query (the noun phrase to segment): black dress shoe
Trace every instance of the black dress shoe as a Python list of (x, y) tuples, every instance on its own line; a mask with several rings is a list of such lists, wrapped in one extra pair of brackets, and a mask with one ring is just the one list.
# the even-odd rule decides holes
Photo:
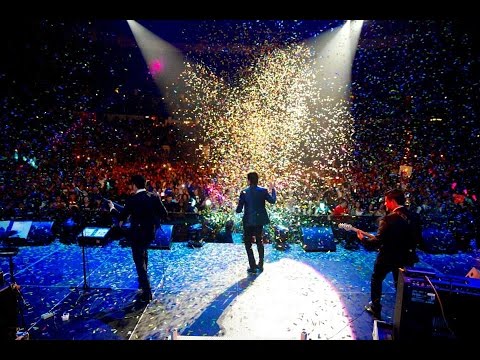
[(151, 291), (144, 291), (141, 293), (137, 294), (136, 299), (137, 301), (146, 303), (150, 302), (153, 298)]
[(372, 315), (374, 320), (381, 320), (381, 311), (379, 310), (374, 308), (372, 302), (370, 302), (364, 307), (366, 311)]
[(247, 271), (248, 273), (255, 274), (256, 272), (256, 268), (251, 269), (253, 268), (248, 268)]
[(257, 266), (257, 268), (259, 272), (263, 272), (263, 264), (260, 265), (259, 263)]

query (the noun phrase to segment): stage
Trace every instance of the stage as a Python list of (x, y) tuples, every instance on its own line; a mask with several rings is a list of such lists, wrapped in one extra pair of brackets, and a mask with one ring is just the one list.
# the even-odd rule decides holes
[[(363, 308), (369, 299), (370, 279), (376, 252), (361, 246), (355, 250), (349, 250), (339, 243), (334, 251), (306, 252), (300, 244), (293, 244), (285, 251), (278, 250), (271, 244), (265, 244), (265, 263), (263, 272), (253, 275), (247, 274), (248, 261), (243, 244), (237, 241), (232, 244), (206, 243), (200, 248), (189, 248), (186, 242), (173, 242), (170, 249), (149, 249), (149, 273), (155, 299), (146, 306), (134, 301), (137, 288), (136, 274), (129, 247), (122, 246), (118, 241), (111, 241), (102, 246), (83, 246), (55, 241), (44, 246), (21, 246), (14, 258), (14, 275), (23, 298), (18, 304), (21, 327), (28, 331), (30, 340), (164, 340), (170, 338), (171, 330), (178, 329), (178, 339), (261, 340), (300, 340), (304, 329), (309, 340), (373, 340), (374, 320)], [(474, 251), (454, 254), (429, 254), (419, 251), (420, 262), (417, 266), (440, 274), (465, 276), (472, 267), (480, 267), (479, 251)], [(384, 281), (383, 320), (391, 324), (394, 316), (395, 296), (391, 275)], [(0, 262), (6, 284), (10, 280), (8, 258), (1, 257)]]

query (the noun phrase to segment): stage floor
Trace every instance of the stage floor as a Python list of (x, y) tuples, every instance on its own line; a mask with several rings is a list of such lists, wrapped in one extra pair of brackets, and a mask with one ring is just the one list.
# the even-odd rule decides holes
[[(276, 250), (272, 244), (265, 245), (265, 264), (263, 273), (251, 275), (246, 272), (248, 263), (243, 243), (226, 244), (206, 243), (202, 248), (189, 248), (185, 242), (173, 242), (170, 250), (149, 249), (149, 272), (155, 299), (146, 306), (139, 305), (135, 300), (137, 281), (130, 248), (121, 246), (117, 240), (102, 246), (90, 246), (83, 248), (77, 244), (65, 244), (55, 241), (49, 245), (20, 247), (17, 255), (13, 257), (15, 281), (20, 285), (23, 300), (19, 302), (19, 312), (23, 318), (21, 326), (28, 331), (31, 340), (166, 340), (171, 330), (176, 328), (180, 339), (263, 340), (300, 340), (303, 329), (310, 340), (373, 340), (373, 318), (363, 310), (369, 299), (370, 278), (376, 253), (361, 246), (355, 250), (347, 250), (339, 243), (335, 252), (305, 252), (298, 243), (284, 251)], [(420, 262), (417, 267), (433, 270), (440, 274), (464, 276), (473, 267), (480, 268), (480, 252), (474, 251), (450, 255), (419, 252)], [(390, 274), (384, 282), (383, 321), (393, 323), (395, 292)], [(0, 263), (6, 282), (10, 282), (8, 258), (2, 257)], [(85, 250), (86, 289), (85, 290), (83, 250)]]

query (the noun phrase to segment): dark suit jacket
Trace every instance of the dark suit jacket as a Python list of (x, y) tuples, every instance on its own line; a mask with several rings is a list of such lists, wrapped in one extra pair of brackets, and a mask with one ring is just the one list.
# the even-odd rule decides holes
[(418, 259), (416, 252), (416, 248), (421, 238), (421, 225), (419, 219), (414, 214), (409, 212), (405, 207), (401, 207), (381, 219), (378, 232), (376, 237), (380, 242), (380, 246), (378, 258), (379, 261), (401, 267), (406, 266), (412, 266)]
[(241, 213), (244, 208), (243, 224), (247, 226), (255, 226), (268, 224), (270, 221), (265, 206), (265, 201), (274, 204), (276, 201), (276, 194), (275, 189), (272, 189), (272, 194), (270, 195), (267, 189), (259, 186), (250, 186), (240, 192), (236, 213)]
[(156, 228), (160, 226), (161, 220), (166, 218), (168, 214), (159, 196), (151, 192), (141, 191), (127, 198), (125, 206), (119, 213), (116, 209), (112, 210), (112, 214), (117, 215), (120, 221), (124, 221), (130, 216), (130, 223), (129, 236), (133, 243), (146, 244), (154, 240)]

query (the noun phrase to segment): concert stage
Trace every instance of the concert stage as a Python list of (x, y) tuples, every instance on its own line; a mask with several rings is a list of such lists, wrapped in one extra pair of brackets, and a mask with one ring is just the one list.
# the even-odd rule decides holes
[[(369, 299), (370, 279), (376, 252), (360, 246), (357, 250), (347, 250), (340, 243), (333, 252), (306, 252), (299, 243), (283, 251), (276, 250), (274, 244), (266, 244), (264, 272), (254, 275), (247, 274), (248, 261), (243, 244), (236, 242), (232, 244), (205, 243), (201, 248), (189, 248), (186, 242), (172, 242), (171, 249), (149, 249), (149, 272), (155, 298), (145, 307), (134, 301), (137, 287), (136, 275), (130, 249), (114, 241), (98, 246), (84, 248), (87, 288), (84, 284), (82, 249), (78, 244), (65, 244), (55, 241), (43, 246), (22, 246), (14, 259), (14, 274), (24, 300), (18, 304), (24, 320), (23, 328), (28, 331), (31, 340), (165, 340), (175, 327), (181, 339), (192, 337), (252, 340), (270, 339), (283, 340), (299, 340), (303, 329), (311, 340), (373, 340), (374, 320), (363, 308)], [(468, 253), (446, 254), (430, 254), (419, 251), (420, 262), (418, 266), (440, 274), (464, 276), (474, 267), (479, 268), (479, 252), (474, 250)], [(383, 320), (392, 324), (394, 317), (395, 293), (390, 274), (384, 283)], [(3, 257), (0, 262), (7, 284), (10, 280), (8, 259)], [(68, 320), (61, 319), (67, 313)]]

